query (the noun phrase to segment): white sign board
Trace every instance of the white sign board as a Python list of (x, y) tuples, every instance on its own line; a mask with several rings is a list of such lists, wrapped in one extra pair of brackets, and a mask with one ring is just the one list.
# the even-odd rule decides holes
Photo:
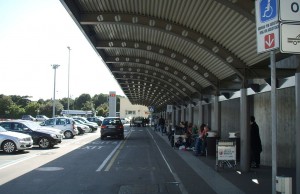
[(171, 105), (167, 105), (167, 111), (165, 112), (172, 113), (173, 109), (173, 106)]
[(218, 146), (218, 160), (236, 160), (236, 147), (234, 146)]
[(112, 117), (116, 117), (116, 92), (114, 91), (110, 91), (109, 94), (109, 116)]
[(277, 0), (256, 0), (255, 4), (256, 14), (256, 23), (257, 45), (257, 52), (260, 53), (272, 50), (279, 48), (279, 33), (278, 12), (278, 4)]
[(284, 23), (280, 25), (280, 41), (281, 41), (280, 45), (280, 49), (282, 53), (289, 53), (300, 54), (300, 23), (297, 24), (293, 23), (288, 23), (286, 24)]
[(300, 21), (300, 0), (280, 0), (280, 4), (279, 15), (280, 21), (293, 22), (295, 22)]

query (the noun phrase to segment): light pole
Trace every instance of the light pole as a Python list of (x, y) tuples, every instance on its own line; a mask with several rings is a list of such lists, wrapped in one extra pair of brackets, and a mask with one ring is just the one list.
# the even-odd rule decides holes
[(54, 85), (53, 100), (53, 119), (55, 116), (55, 94), (56, 88), (55, 90), (56, 86), (56, 70), (60, 65), (57, 64), (53, 64), (51, 65), (54, 70)]
[(69, 46), (67, 47), (69, 51), (68, 66), (68, 101), (67, 108), (69, 113), (69, 105), (70, 104), (69, 100), (70, 102), (69, 97), (69, 89), (70, 75), (70, 53), (71, 49)]

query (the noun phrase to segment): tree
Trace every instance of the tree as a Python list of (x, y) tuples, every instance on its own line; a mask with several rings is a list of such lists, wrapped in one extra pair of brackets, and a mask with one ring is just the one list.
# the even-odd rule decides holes
[(20, 106), (24, 108), (26, 106), (32, 101), (28, 99), (31, 97), (29, 96), (24, 96), (12, 95), (10, 96), (13, 102)]
[[(63, 98), (60, 100), (58, 101), (63, 105), (63, 109), (66, 110), (68, 109), (68, 98)], [(69, 101), (69, 109), (73, 109), (70, 107), (73, 107), (74, 101), (74, 100), (70, 98)]]
[(21, 116), (25, 114), (25, 109), (21, 107), (19, 106), (21, 105), (17, 105), (14, 103), (9, 107), (9, 111), (8, 118), (15, 118), (13, 119), (21, 118)]
[(108, 113), (108, 103), (106, 103), (108, 102), (104, 103), (96, 108), (97, 112), (98, 112), (97, 115), (98, 116), (106, 116)]
[[(40, 109), (40, 113), (46, 115), (48, 117), (52, 117), (53, 113), (53, 102), (51, 100), (47, 101), (44, 105), (41, 105)], [(63, 105), (60, 102), (56, 101), (55, 106), (56, 115), (59, 115), (63, 109)]]
[(100, 106), (100, 105), (108, 102), (108, 95), (106, 94), (101, 94), (103, 93), (94, 95), (94, 98), (93, 96), (92, 100), (95, 106), (96, 107)]
[(10, 118), (8, 117), (10, 113), (9, 110), (10, 112), (9, 108), (13, 103), (13, 102), (10, 96), (1, 95), (0, 98), (0, 118)]
[(91, 101), (91, 96), (88, 94), (82, 94), (77, 98), (75, 100), (75, 109), (81, 110), (84, 105), (85, 102), (90, 101)]
[(33, 116), (39, 114), (40, 108), (41, 105), (39, 103), (35, 102), (30, 102), (25, 108), (26, 113)]

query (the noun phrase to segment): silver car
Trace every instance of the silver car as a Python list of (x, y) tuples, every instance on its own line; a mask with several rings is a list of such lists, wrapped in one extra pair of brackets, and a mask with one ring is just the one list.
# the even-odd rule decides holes
[(76, 125), (73, 119), (64, 117), (54, 117), (56, 118), (51, 118), (46, 120), (39, 125), (43, 126), (50, 127), (62, 130), (65, 138), (69, 139), (72, 138), (79, 133)]
[(8, 131), (2, 127), (0, 125), (0, 149), (4, 151), (6, 153), (12, 153), (18, 151), (25, 150), (33, 147), (33, 140), (31, 136), (25, 134), (14, 132)]

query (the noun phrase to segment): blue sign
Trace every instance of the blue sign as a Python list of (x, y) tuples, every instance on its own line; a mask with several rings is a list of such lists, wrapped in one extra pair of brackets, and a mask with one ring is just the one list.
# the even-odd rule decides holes
[(148, 108), (150, 112), (154, 112), (154, 107), (153, 106), (149, 106)]
[(260, 19), (262, 23), (266, 22), (273, 19), (277, 17), (277, 0), (260, 0)]

